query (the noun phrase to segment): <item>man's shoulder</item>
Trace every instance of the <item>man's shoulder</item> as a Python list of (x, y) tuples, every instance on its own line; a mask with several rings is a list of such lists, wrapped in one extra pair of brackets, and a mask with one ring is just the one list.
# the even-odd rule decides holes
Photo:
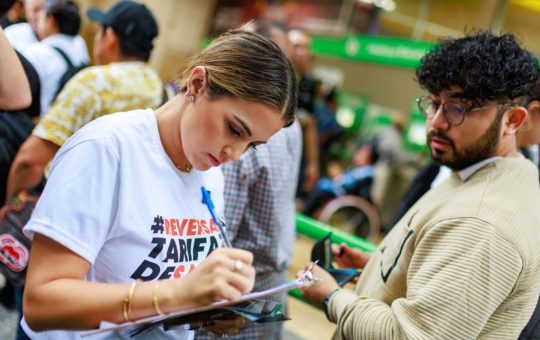
[(149, 78), (153, 80), (161, 85), (161, 81), (157, 72), (151, 67), (144, 63), (121, 63), (113, 63), (105, 65), (95, 65), (87, 67), (80, 71), (76, 76), (79, 82), (97, 81), (101, 82), (116, 83), (120, 80), (129, 82), (129, 79), (144, 77)]

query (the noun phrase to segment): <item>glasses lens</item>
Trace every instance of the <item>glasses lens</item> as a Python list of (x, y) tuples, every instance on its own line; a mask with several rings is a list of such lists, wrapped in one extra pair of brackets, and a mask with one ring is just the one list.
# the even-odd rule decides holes
[(422, 97), (417, 100), (417, 104), (420, 111), (423, 114), (428, 118), (431, 118), (437, 110), (437, 108), (434, 103), (432, 99), (428, 97)]
[(446, 103), (445, 106), (445, 115), (449, 123), (454, 125), (455, 124), (459, 124), (463, 121), (464, 115), (466, 111), (464, 107), (462, 105), (455, 103)]

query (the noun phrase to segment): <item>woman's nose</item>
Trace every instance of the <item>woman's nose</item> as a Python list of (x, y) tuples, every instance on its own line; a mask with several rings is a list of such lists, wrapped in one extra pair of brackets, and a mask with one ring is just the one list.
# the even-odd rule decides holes
[(238, 161), (245, 150), (245, 145), (242, 144), (244, 143), (237, 143), (233, 145), (229, 145), (223, 148), (223, 158), (222, 162), (231, 161)]
[(232, 148), (231, 147), (230, 159), (233, 161), (238, 161), (245, 150), (241, 145), (237, 145), (236, 147)]

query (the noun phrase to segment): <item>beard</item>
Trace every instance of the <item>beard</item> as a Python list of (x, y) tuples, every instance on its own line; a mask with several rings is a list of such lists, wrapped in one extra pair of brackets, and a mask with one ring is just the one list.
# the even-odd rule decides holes
[(443, 140), (448, 143), (451, 149), (452, 153), (448, 155), (438, 150), (430, 149), (432, 160), (439, 165), (444, 165), (454, 170), (459, 171), (479, 162), (494, 156), (500, 141), (500, 130), (503, 115), (498, 113), (495, 119), (484, 134), (479, 137), (467, 147), (464, 147), (460, 150), (457, 149), (453, 141), (448, 137), (446, 133), (440, 130), (435, 130), (428, 133), (428, 145), (430, 145), (429, 141), (434, 137)]

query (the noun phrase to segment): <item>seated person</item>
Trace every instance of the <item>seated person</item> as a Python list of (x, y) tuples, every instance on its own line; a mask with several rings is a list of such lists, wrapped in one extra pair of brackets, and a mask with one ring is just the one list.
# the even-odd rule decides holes
[(344, 172), (336, 170), (336, 163), (330, 163), (328, 171), (330, 177), (324, 177), (319, 180), (315, 189), (307, 196), (302, 213), (310, 216), (325, 203), (336, 197), (347, 195), (354, 195), (359, 196), (371, 202), (371, 192), (374, 176), (374, 165), (379, 156), (377, 148), (377, 143), (375, 139), (361, 141), (358, 145), (354, 154), (351, 167)]

